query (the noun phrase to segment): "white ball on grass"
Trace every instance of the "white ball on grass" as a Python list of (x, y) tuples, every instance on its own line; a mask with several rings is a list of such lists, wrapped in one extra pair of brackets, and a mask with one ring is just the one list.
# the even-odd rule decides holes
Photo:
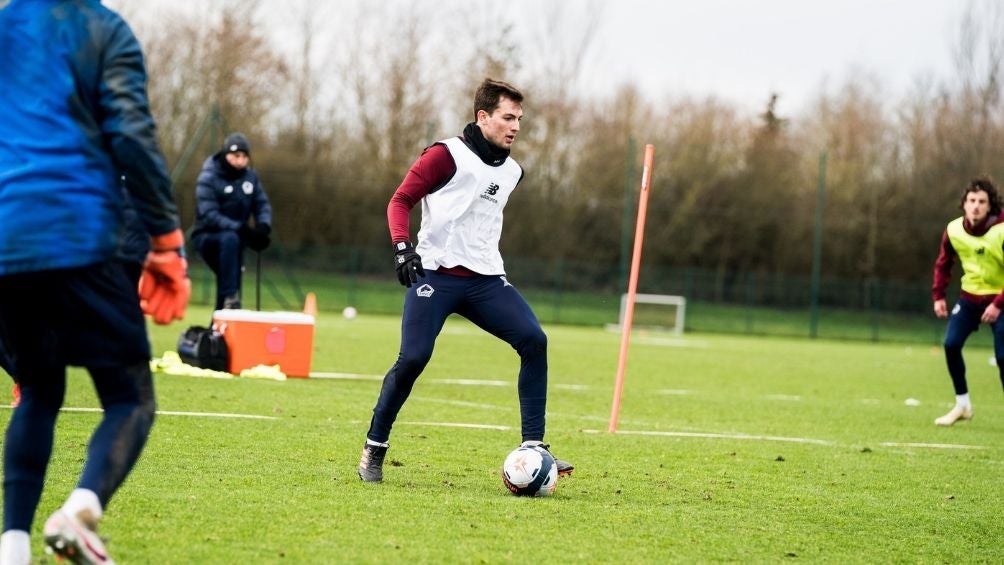
[(353, 306), (348, 306), (342, 310), (343, 315), (346, 319), (353, 320), (357, 315), (357, 311)]
[(546, 450), (540, 447), (524, 447), (520, 446), (509, 453), (503, 463), (501, 473), (504, 485), (509, 489), (512, 494), (519, 496), (547, 496), (553, 493), (558, 479), (557, 470), (557, 465), (552, 455)]

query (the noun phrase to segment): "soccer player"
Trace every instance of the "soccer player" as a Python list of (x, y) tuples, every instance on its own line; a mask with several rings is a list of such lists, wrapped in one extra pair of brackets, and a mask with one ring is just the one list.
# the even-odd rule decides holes
[[(217, 290), (215, 308), (241, 308), (240, 294), (243, 258), (243, 249), (247, 247), (259, 252), (269, 247), (272, 218), (271, 205), (255, 170), (250, 165), (250, 143), (244, 134), (237, 132), (228, 135), (221, 149), (206, 159), (197, 181), (196, 196), (196, 218), (192, 236), (193, 244), (216, 275)], [(253, 226), (247, 223), (253, 218)]]
[[(963, 190), (960, 207), (965, 214), (948, 224), (943, 234), (939, 254), (934, 266), (932, 293), (934, 314), (939, 318), (948, 320), (944, 344), (947, 365), (956, 395), (956, 405), (946, 414), (936, 419), (935, 424), (941, 426), (952, 426), (956, 421), (972, 419), (973, 410), (969, 395), (962, 349), (969, 335), (978, 330), (981, 323), (989, 324), (993, 336), (995, 356), (1002, 383), (1004, 387), (1004, 321), (1000, 316), (1004, 301), (1004, 218), (998, 189), (989, 177), (973, 179)], [(945, 298), (953, 266), (957, 261), (962, 266), (961, 295), (949, 314)]]
[[(0, 162), (0, 337), (12, 355), (22, 394), (21, 404), (11, 415), (3, 445), (3, 532), (0, 536), (0, 564), (24, 565), (31, 562), (30, 536), (54, 443), (54, 426), (65, 396), (67, 365), (87, 368), (104, 413), (90, 440), (77, 486), (43, 526), (44, 541), (56, 554), (76, 563), (112, 563), (96, 529), (111, 499), (137, 461), (149, 435), (156, 409), (144, 312), (162, 325), (183, 317), (190, 291), (176, 207), (147, 98), (145, 65), (140, 47), (127, 23), (97, 0), (12, 0), (0, 9)], [(139, 286), (118, 257), (124, 221), (123, 174), (129, 198), (151, 240)]]
[[(547, 389), (547, 338), (529, 305), (506, 277), (498, 246), (502, 229), (503, 209), (524, 173), (519, 164), (510, 157), (510, 149), (520, 130), (523, 95), (511, 84), (486, 78), (477, 89), (474, 98), (474, 122), (468, 124), (460, 136), (443, 140), (428, 147), (412, 166), (389, 202), (387, 214), (398, 279), (408, 289), (405, 295), (399, 356), (385, 377), (374, 411), (357, 471), (363, 481), (378, 482), (383, 478), (382, 468), (393, 423), (432, 354), (435, 341), (449, 314), (460, 314), (484, 330), (510, 344), (520, 356), (518, 387), (523, 444), (543, 446)], [(422, 216), (417, 247), (410, 242), (409, 211), (421, 202)], [(559, 473), (567, 476), (574, 468), (568, 462), (557, 460)]]

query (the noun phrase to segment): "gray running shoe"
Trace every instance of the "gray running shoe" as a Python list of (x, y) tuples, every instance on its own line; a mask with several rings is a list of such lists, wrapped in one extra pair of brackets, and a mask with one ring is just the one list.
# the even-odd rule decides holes
[(549, 444), (546, 444), (540, 441), (526, 441), (521, 444), (521, 447), (540, 447), (548, 451), (554, 459), (557, 466), (558, 476), (568, 476), (572, 474), (574, 467), (571, 463), (558, 458), (551, 453)]
[(358, 475), (363, 481), (370, 482), (381, 482), (383, 477), (382, 470), (383, 463), (388, 447), (375, 445), (367, 443), (363, 447), (360, 461), (358, 469)]

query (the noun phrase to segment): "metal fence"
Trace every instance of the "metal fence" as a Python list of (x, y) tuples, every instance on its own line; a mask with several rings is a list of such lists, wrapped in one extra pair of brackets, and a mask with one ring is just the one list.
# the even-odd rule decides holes
[[(687, 301), (686, 332), (714, 332), (738, 334), (939, 344), (945, 324), (932, 315), (929, 281), (850, 280), (822, 277), (816, 297), (808, 276), (718, 271), (642, 264), (638, 292), (684, 296)], [(327, 294), (321, 309), (363, 304), (368, 311), (391, 314), (400, 312), (400, 288), (393, 273), (389, 249), (370, 247), (317, 247), (288, 252), (278, 248), (268, 250), (262, 292), (270, 303), (283, 308), (297, 308), (306, 290)], [(506, 257), (507, 276), (530, 300), (543, 323), (598, 325), (617, 322), (620, 297), (626, 287), (626, 275), (620, 266), (559, 260), (551, 261), (525, 257)], [(206, 304), (210, 298), (211, 275), (193, 259), (193, 273), (198, 288), (194, 299)], [(248, 277), (253, 276), (254, 260), (249, 258), (244, 288), (250, 292)], [(958, 289), (949, 289), (950, 297)]]

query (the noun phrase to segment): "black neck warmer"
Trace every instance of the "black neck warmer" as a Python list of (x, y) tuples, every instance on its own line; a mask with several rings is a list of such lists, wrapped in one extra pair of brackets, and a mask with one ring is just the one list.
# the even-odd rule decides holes
[(471, 122), (463, 129), (463, 138), (465, 142), (485, 164), (495, 167), (500, 166), (508, 157), (511, 151), (499, 147), (488, 141), (483, 135), (480, 129), (475, 122)]
[(216, 154), (216, 159), (222, 173), (223, 177), (229, 180), (233, 180), (241, 177), (244, 173), (244, 169), (238, 169), (234, 167), (227, 161), (225, 153), (220, 152)]

